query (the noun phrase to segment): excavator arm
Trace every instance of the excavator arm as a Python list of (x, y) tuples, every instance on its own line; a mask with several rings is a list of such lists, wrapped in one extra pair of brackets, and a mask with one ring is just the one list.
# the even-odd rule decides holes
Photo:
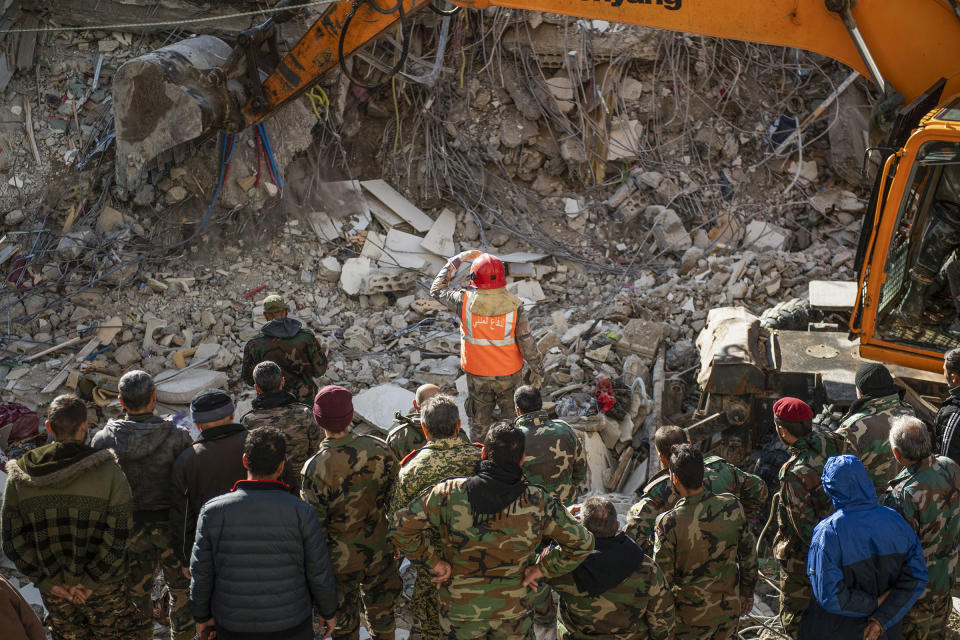
[[(117, 184), (124, 189), (136, 188), (145, 165), (162, 152), (214, 130), (235, 132), (256, 124), (304, 93), (352, 55), (403, 22), (406, 17), (431, 6), (428, 0), (356, 0), (331, 3), (283, 59), (276, 53), (277, 24), (285, 17), (278, 15), (240, 35), (234, 48), (211, 36), (192, 38), (127, 62), (118, 72), (114, 84), (117, 131)], [(908, 103), (942, 77), (946, 79), (945, 96), (960, 90), (960, 21), (945, 0), (546, 0), (452, 0), (452, 4), (467, 9), (485, 9), (491, 6), (558, 13), (572, 16), (803, 49), (836, 59), (872, 79), (884, 93), (900, 92)], [(265, 44), (270, 48), (263, 63)]]

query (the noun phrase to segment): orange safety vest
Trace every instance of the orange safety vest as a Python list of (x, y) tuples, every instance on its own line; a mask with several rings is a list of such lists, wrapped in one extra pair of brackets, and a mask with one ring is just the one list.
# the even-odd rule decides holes
[(461, 367), (468, 373), (479, 376), (508, 376), (520, 371), (523, 366), (523, 358), (516, 340), (517, 322), (517, 309), (498, 316), (483, 316), (471, 314), (470, 305), (477, 293), (472, 291), (463, 296), (460, 327), (461, 337)]

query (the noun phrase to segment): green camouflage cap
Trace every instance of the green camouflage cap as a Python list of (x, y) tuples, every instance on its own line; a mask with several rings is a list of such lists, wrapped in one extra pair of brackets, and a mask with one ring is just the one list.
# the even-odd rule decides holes
[(263, 300), (263, 313), (279, 313), (287, 309), (287, 305), (280, 295), (270, 295)]

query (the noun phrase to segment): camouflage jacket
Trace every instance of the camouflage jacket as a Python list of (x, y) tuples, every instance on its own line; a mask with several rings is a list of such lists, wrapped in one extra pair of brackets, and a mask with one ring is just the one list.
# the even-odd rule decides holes
[(884, 492), (888, 484), (899, 472), (900, 467), (893, 456), (889, 440), (889, 434), (892, 420), (899, 416), (915, 416), (913, 409), (901, 401), (899, 393), (881, 398), (863, 398), (855, 402), (847, 416), (845, 417), (837, 431), (848, 442), (848, 452), (857, 455), (863, 463), (879, 496)]
[(548, 580), (550, 584), (559, 595), (559, 618), (562, 625), (559, 635), (560, 640), (567, 638), (574, 640), (594, 638), (615, 638), (619, 640), (665, 640), (672, 637), (674, 622), (673, 597), (669, 586), (661, 570), (649, 556), (643, 556), (643, 561), (629, 577), (594, 598), (578, 587), (571, 572)]
[[(768, 489), (765, 482), (759, 477), (744, 471), (717, 456), (709, 456), (704, 461), (704, 488), (715, 494), (728, 493), (737, 497), (743, 507), (749, 521), (761, 519), (765, 516), (762, 512), (768, 495)], [(655, 523), (658, 516), (674, 507), (680, 498), (667, 470), (662, 470), (645, 488), (641, 500), (630, 509), (624, 531), (636, 540), (638, 544), (645, 548), (652, 543)]]
[(457, 438), (448, 438), (428, 442), (420, 449), (410, 453), (400, 464), (400, 468), (391, 503), (390, 515), (405, 506), (415, 497), (424, 490), (432, 487), (449, 478), (468, 476), (472, 474), (481, 457), (480, 447), (466, 443)]
[(327, 366), (327, 358), (314, 335), (308, 331), (303, 329), (298, 321), (289, 318), (275, 319), (264, 325), (260, 333), (248, 341), (244, 347), (241, 370), (241, 376), (244, 382), (250, 386), (254, 385), (253, 370), (257, 364), (269, 360), (278, 364), (286, 380), (285, 389), (297, 397), (299, 401), (311, 405), (318, 390), (313, 378), (321, 376), (325, 373)]
[(759, 572), (754, 539), (742, 507), (736, 497), (729, 494), (714, 494), (704, 489), (700, 494), (682, 498), (673, 509), (659, 516), (655, 528), (654, 559), (671, 585), (675, 603), (678, 628), (714, 628), (728, 620), (739, 616), (740, 605), (738, 599), (740, 595), (752, 597)]
[[(539, 487), (527, 485), (522, 494), (494, 518), (476, 526), (463, 477), (444, 481), (430, 491), (422, 494), (394, 515), (392, 522), (393, 539), (398, 548), (410, 559), (432, 568), (442, 559), (452, 566), (452, 578), (438, 588), (442, 608), (451, 622), (519, 618), (531, 614), (535, 590), (522, 587), (524, 568), (536, 563), (547, 579), (571, 571), (591, 553), (594, 544), (592, 534), (573, 518), (565, 508)], [(559, 543), (538, 556), (537, 551), (548, 539)], [(434, 546), (432, 532), (439, 533), (442, 545)]]
[(321, 438), (321, 430), (314, 419), (312, 407), (297, 402), (297, 398), (288, 392), (282, 390), (275, 393), (259, 395), (254, 401), (252, 409), (241, 418), (240, 423), (249, 430), (260, 427), (268, 426), (278, 428), (284, 435), (287, 446), (286, 458), (292, 471), (298, 475), (307, 459), (316, 452), (317, 446)]
[[(421, 426), (421, 420), (419, 412), (414, 411), (404, 416), (397, 411), (394, 418), (395, 424), (386, 438), (386, 443), (398, 460), (402, 460), (413, 451), (419, 449), (427, 441)], [(462, 428), (457, 437), (462, 442), (470, 444), (471, 440)]]
[(920, 539), (928, 569), (929, 581), (925, 595), (949, 596), (958, 567), (958, 553), (957, 542), (960, 537), (960, 466), (947, 457), (931, 456), (917, 464), (904, 469), (891, 483), (888, 490), (881, 499), (881, 503), (899, 512), (915, 531)]
[(325, 438), (320, 444), (319, 451), (303, 466), (301, 497), (313, 507), (324, 530), (334, 570), (337, 575), (359, 571), (379, 560), (383, 554), (388, 553), (386, 511), (397, 473), (397, 462), (383, 441), (376, 437), (350, 432), (339, 438)]
[[(449, 284), (461, 264), (457, 259), (445, 264), (433, 281), (430, 290), (431, 297), (435, 299), (449, 309), (455, 312), (459, 318), (462, 310), (463, 298), (467, 291), (462, 289), (452, 289)], [(516, 310), (516, 328), (517, 344), (524, 360), (535, 370), (541, 368), (541, 356), (534, 341), (527, 317), (522, 306)]]
[(833, 504), (822, 487), (821, 478), (824, 465), (828, 458), (846, 453), (846, 441), (836, 433), (814, 432), (808, 436), (795, 442), (790, 448), (792, 456), (781, 468), (779, 475), (781, 500), (777, 516), (778, 529), (774, 541), (774, 558), (781, 561), (793, 559), (806, 563), (807, 555), (815, 526), (822, 520), (834, 512)]
[(561, 420), (550, 420), (545, 411), (538, 411), (522, 415), (516, 419), (515, 425), (523, 432), (525, 437), (524, 460), (522, 465), (526, 479), (529, 483), (541, 486), (553, 497), (568, 506), (576, 501), (580, 486), (586, 478), (586, 461), (581, 442), (571, 427)]

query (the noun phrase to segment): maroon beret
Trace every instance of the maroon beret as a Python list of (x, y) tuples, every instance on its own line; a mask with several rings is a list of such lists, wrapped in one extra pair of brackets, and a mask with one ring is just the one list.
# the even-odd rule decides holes
[(337, 432), (345, 430), (351, 423), (353, 416), (352, 394), (346, 389), (340, 386), (329, 385), (321, 388), (315, 397), (313, 411), (316, 423), (322, 428), (328, 431)]
[(807, 403), (797, 398), (789, 397), (783, 397), (776, 401), (773, 406), (773, 413), (778, 419), (794, 422), (800, 422), (812, 419), (814, 415), (813, 411)]

